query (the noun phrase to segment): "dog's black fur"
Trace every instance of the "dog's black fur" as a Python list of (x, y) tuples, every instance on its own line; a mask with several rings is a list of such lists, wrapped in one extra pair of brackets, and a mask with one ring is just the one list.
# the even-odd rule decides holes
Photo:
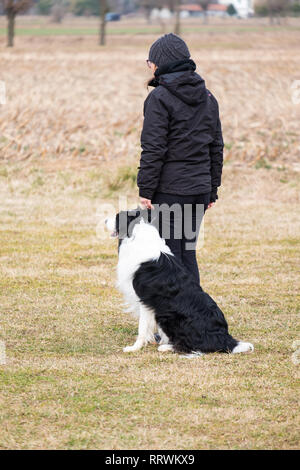
[[(142, 263), (133, 277), (133, 287), (141, 302), (154, 311), (156, 322), (168, 337), (176, 352), (185, 353), (190, 353), (199, 351), (204, 353), (221, 352), (231, 352), (238, 343), (228, 332), (228, 325), (222, 312), (213, 299), (207, 294), (187, 271), (183, 264), (173, 256), (162, 253), (157, 261), (150, 261)], [(132, 231), (135, 219), (138, 224), (142, 216), (148, 221), (150, 216), (148, 211), (135, 211), (135, 215), (130, 210), (127, 220), (131, 227), (128, 234)], [(119, 230), (117, 215), (117, 231)]]
[(196, 283), (191, 275), (186, 271), (184, 266), (173, 256), (168, 256), (162, 253), (157, 261), (144, 262), (136, 272), (133, 279), (133, 287), (141, 302), (152, 309), (155, 313), (156, 322), (166, 334), (175, 351), (183, 353), (190, 353), (196, 351), (200, 351), (204, 353), (219, 352), (231, 352), (238, 343), (228, 332), (228, 325), (222, 312), (213, 299)]

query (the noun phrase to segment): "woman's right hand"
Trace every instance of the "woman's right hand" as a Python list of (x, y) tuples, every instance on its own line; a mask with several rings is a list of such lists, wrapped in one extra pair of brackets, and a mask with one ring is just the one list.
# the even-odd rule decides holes
[(149, 209), (154, 209), (153, 204), (152, 206), (151, 201), (150, 199), (142, 198), (141, 196), (140, 201), (140, 203), (142, 207)]

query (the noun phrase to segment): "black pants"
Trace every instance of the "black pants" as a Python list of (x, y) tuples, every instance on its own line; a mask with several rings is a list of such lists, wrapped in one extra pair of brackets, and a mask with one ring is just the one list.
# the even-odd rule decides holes
[[(198, 283), (200, 283), (199, 271), (196, 256), (196, 246), (202, 219), (205, 212), (210, 201), (210, 193), (200, 194), (201, 195), (181, 196), (156, 192), (152, 200), (152, 204), (159, 209), (159, 228), (160, 234), (165, 240), (172, 252), (185, 266), (192, 274)], [(169, 215), (166, 219), (166, 223), (169, 227), (169, 236), (165, 236), (163, 219), (165, 212), (161, 208), (162, 203), (166, 209), (171, 206), (178, 205), (181, 209), (180, 214), (174, 213), (171, 208)], [(178, 233), (178, 225), (181, 229), (181, 233)], [(173, 230), (176, 225), (177, 230)]]

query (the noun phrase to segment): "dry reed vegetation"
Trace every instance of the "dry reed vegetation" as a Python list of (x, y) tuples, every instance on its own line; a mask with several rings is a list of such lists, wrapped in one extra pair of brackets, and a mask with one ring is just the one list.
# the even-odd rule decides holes
[[(148, 76), (148, 70), (144, 67), (148, 49), (155, 36), (133, 36), (128, 39), (112, 37), (108, 48), (100, 49), (95, 45), (95, 38), (65, 38), (61, 37), (41, 38), (22, 38), (13, 52), (1, 51), (1, 79), (7, 83), (7, 103), (0, 117), (1, 133), (0, 148), (2, 159), (56, 158), (71, 159), (90, 157), (100, 160), (120, 161), (120, 158), (130, 164), (137, 161), (139, 152), (139, 136), (142, 120), (142, 105), (147, 93), (144, 84)], [(276, 30), (272, 32), (236, 32), (229, 29), (228, 33), (217, 33), (186, 34), (192, 54), (209, 87), (219, 100), (227, 149), (226, 159), (236, 161), (245, 161), (251, 164), (262, 159), (274, 162), (296, 162), (299, 157), (299, 107), (292, 103), (292, 84), (299, 76), (299, 30)]]
[(185, 35), (201, 71), (220, 102), (227, 151), (220, 200), (206, 215), (204, 248), (198, 253), (203, 286), (222, 306), (234, 335), (255, 343), (255, 354), (239, 356), (209, 355), (189, 362), (173, 354), (160, 355), (152, 345), (140, 353), (129, 356), (122, 353), (122, 346), (132, 343), (137, 329), (136, 322), (122, 312), (119, 295), (114, 287), (114, 270), (117, 260), (115, 241), (96, 238), (97, 210), (101, 203), (115, 201), (118, 195), (126, 192), (136, 204), (135, 169), (138, 159), (142, 104), (146, 94), (143, 84), (147, 77), (144, 63), (147, 47), (155, 37), (147, 36), (112, 37), (108, 49), (98, 50), (93, 38), (22, 38), (14, 51), (0, 50), (1, 76), (7, 82), (8, 102), (1, 110), (0, 171), (0, 306), (0, 339), (5, 340), (8, 362), (0, 367), (1, 392), (0, 397), (0, 448), (148, 448), (153, 449), (244, 448), (297, 448), (299, 443), (297, 383), (300, 371), (291, 358), (293, 341), (299, 338), (296, 328), (299, 310), (299, 173), (296, 166), (299, 155), (298, 127), (299, 107), (291, 102), (290, 86), (297, 73), (299, 31), (282, 29), (273, 32), (207, 33)]

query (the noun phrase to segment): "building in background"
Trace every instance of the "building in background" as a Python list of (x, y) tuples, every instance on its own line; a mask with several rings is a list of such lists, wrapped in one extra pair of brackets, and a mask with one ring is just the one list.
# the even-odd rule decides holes
[(236, 8), (237, 14), (240, 18), (247, 18), (253, 15), (254, 13), (254, 0), (219, 0), (219, 4), (224, 5), (227, 7), (231, 4)]
[[(198, 4), (183, 4), (185, 5), (181, 5), (181, 17), (202, 17), (204, 13), (203, 8)], [(227, 7), (228, 6), (215, 3), (212, 3), (208, 5), (206, 12), (207, 16), (217, 16), (221, 17), (228, 16), (227, 13)]]
[[(253, 7), (254, 0), (219, 0), (219, 3), (212, 3), (208, 5), (206, 14), (209, 16), (225, 17), (228, 16), (227, 11), (228, 5), (232, 4), (237, 12), (237, 16), (241, 18), (247, 18), (253, 15), (254, 12)], [(198, 4), (192, 4), (187, 4), (181, 5), (182, 17), (194, 17), (203, 16), (203, 8)]]
[(207, 16), (223, 17), (228, 16), (227, 9), (227, 5), (222, 4), (218, 3), (212, 3), (208, 5), (207, 12)]

